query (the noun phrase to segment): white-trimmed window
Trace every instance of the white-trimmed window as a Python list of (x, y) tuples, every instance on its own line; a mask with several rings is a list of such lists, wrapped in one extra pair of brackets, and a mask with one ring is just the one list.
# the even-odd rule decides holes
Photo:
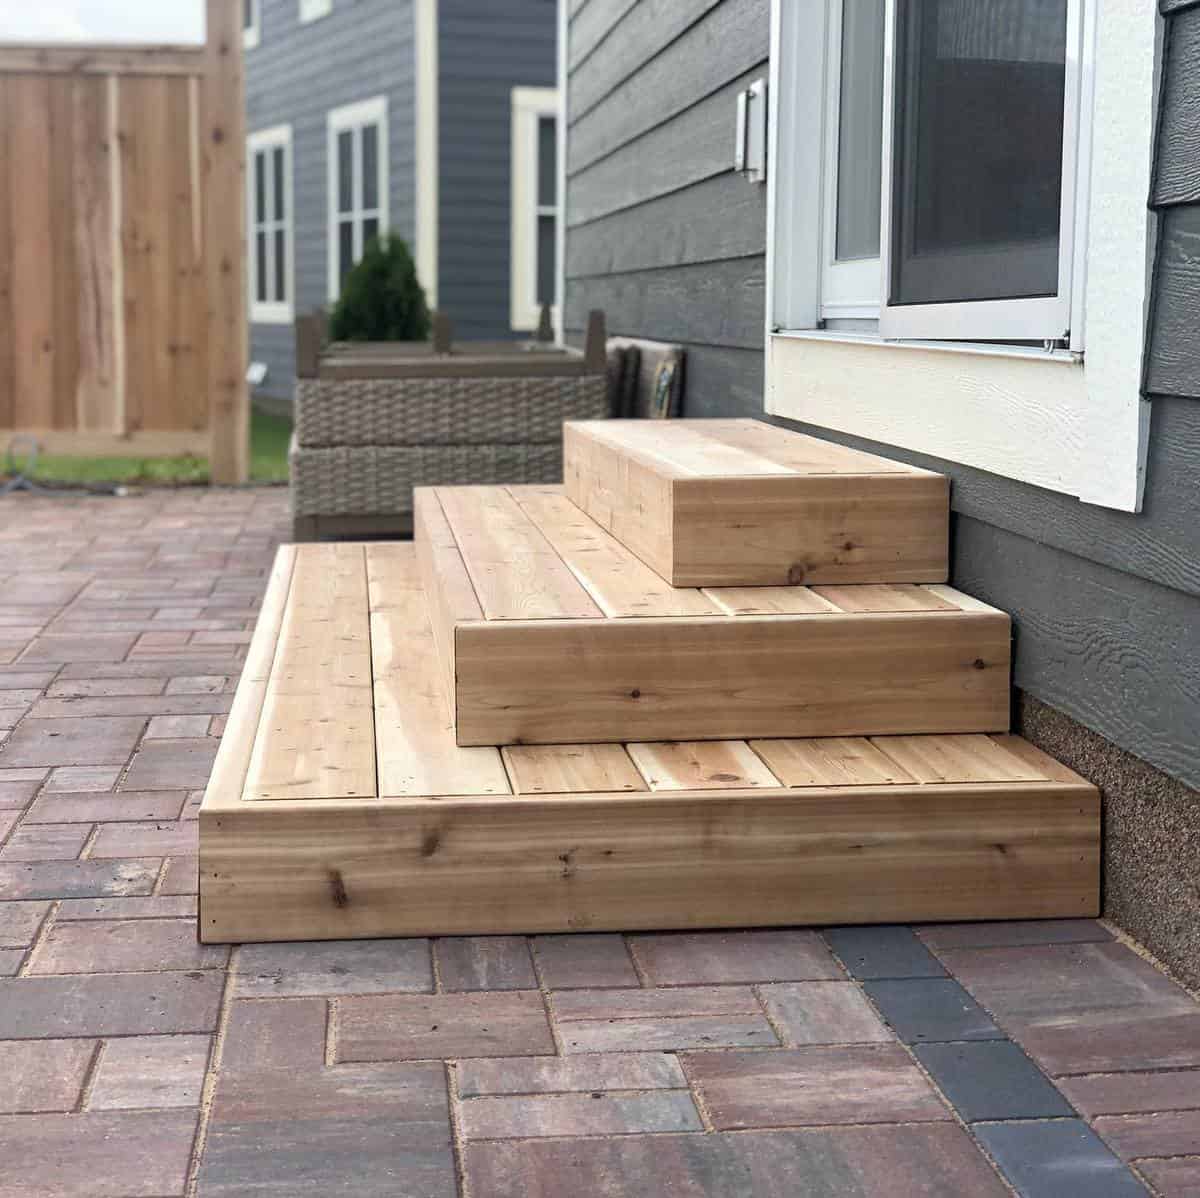
[(767, 411), (973, 465), (1109, 506), (1137, 508), (1143, 483), (1146, 419), (1139, 388), (1151, 219), (1146, 211), (1153, 130), (1156, 14), (1150, 10), (1089, 0), (773, 0)]
[(261, 0), (241, 0), (243, 15), (243, 43), (245, 49), (254, 49), (260, 44), (261, 36)]
[(307, 23), (317, 20), (330, 14), (333, 7), (333, 0), (298, 0), (298, 14), (300, 23)]
[(254, 133), (248, 137), (248, 204), (249, 276), (251, 320), (256, 323), (290, 323), (294, 319), (292, 140), (291, 125), (284, 125)]
[(557, 160), (559, 93), (553, 88), (514, 87), (511, 94), (511, 220), (510, 253), (510, 324), (514, 331), (531, 331), (538, 327), (542, 304), (554, 305), (557, 271), (557, 253), (560, 213)]
[(385, 95), (331, 111), (328, 117), (328, 264), (329, 300), (337, 300), (346, 275), (359, 260), (370, 241), (388, 230), (388, 103)]

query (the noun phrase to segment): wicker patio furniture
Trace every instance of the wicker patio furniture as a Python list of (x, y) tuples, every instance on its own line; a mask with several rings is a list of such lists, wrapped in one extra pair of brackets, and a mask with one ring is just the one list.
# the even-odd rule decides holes
[(585, 350), (510, 342), (451, 342), (445, 318), (438, 318), (432, 343), (324, 343), (324, 322), (318, 314), (297, 320), (297, 375), (294, 434), (290, 452), (292, 513), (296, 541), (342, 536), (410, 535), (412, 527), (412, 491), (415, 486), (560, 482), (562, 477), (562, 423), (566, 420), (600, 419), (609, 416), (603, 313), (591, 313)]

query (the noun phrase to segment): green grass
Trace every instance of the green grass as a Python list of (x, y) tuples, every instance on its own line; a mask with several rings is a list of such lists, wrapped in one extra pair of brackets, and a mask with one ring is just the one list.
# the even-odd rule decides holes
[[(37, 482), (76, 485), (181, 485), (204, 484), (209, 481), (209, 466), (206, 458), (189, 455), (167, 458), (116, 457), (97, 458), (41, 455), (32, 476)], [(287, 482), (288, 477), (287, 451), (292, 427), (289, 419), (251, 407), (251, 481), (259, 483)], [(0, 477), (3, 477), (3, 459), (0, 457)]]

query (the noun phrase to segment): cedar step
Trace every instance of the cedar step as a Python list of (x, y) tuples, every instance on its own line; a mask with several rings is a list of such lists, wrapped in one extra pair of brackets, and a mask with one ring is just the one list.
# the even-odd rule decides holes
[(1004, 732), (1009, 726), (1010, 623), (1007, 615), (945, 586), (889, 585), (675, 588), (569, 501), (558, 487), (418, 488), (414, 503), (415, 536), (460, 745), (484, 745), (949, 732)]
[(718, 586), (902, 582), (941, 583), (948, 578), (949, 480), (933, 473), (752, 420), (720, 420), (568, 422), (564, 427), (564, 472), (567, 497), (674, 586)]
[(1018, 737), (970, 735), (460, 748), (456, 743), (432, 626), (412, 544), (289, 545), (280, 550), (200, 815), (200, 935), (205, 942), (335, 939), (348, 937), (549, 932), (1094, 916), (1099, 906), (1099, 797), (1095, 788)]

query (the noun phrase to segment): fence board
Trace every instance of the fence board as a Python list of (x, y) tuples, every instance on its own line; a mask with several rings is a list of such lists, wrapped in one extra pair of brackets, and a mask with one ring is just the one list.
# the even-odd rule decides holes
[(86, 452), (173, 451), (206, 443), (216, 482), (243, 482), (247, 469), (246, 318), (244, 220), (244, 135), (240, 0), (207, 0), (209, 41), (205, 47), (0, 47), (0, 445), (13, 432), (27, 432), (49, 445)]

